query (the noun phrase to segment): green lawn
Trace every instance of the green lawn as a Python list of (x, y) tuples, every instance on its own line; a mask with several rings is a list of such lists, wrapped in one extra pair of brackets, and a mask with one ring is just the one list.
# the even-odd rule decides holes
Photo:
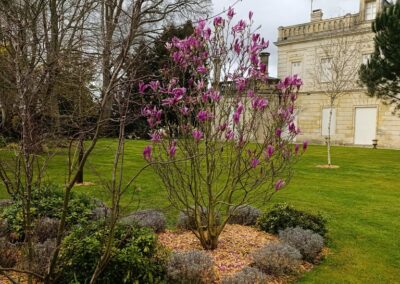
[[(295, 175), (289, 186), (274, 196), (272, 202), (286, 201), (298, 208), (312, 212), (319, 211), (328, 218), (330, 254), (323, 263), (302, 278), (299, 283), (400, 283), (400, 151), (337, 147), (333, 147), (333, 162), (341, 167), (337, 169), (318, 169), (316, 165), (325, 163), (325, 148), (320, 146), (311, 146), (296, 167)], [(133, 189), (124, 197), (123, 204), (126, 210), (132, 210), (136, 208), (160, 208), (167, 213), (169, 224), (173, 224), (176, 214), (165, 199), (165, 193), (159, 180), (150, 170), (146, 170), (136, 182), (137, 193), (133, 193)], [(106, 190), (99, 185), (109, 180), (113, 154), (116, 143), (112, 140), (101, 140), (87, 165), (85, 180), (95, 182), (96, 186), (78, 187), (74, 189), (107, 200)], [(127, 145), (126, 172), (133, 174), (143, 165), (142, 151), (147, 142), (128, 141)], [(61, 152), (55, 156), (50, 164), (49, 175), (54, 182), (64, 183), (66, 156)], [(0, 186), (0, 198), (7, 196), (4, 188)], [(261, 208), (267, 209), (272, 203), (267, 204), (256, 204)]]

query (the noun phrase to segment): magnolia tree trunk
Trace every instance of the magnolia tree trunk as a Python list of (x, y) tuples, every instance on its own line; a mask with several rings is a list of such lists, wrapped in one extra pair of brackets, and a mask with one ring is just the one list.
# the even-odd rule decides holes
[[(152, 130), (150, 143), (143, 151), (144, 157), (160, 177), (167, 191), (171, 204), (183, 212), (194, 225), (193, 232), (200, 241), (203, 248), (211, 250), (217, 248), (219, 236), (234, 211), (240, 206), (263, 198), (267, 200), (275, 193), (283, 188), (290, 178), (292, 166), (308, 145), (293, 145), (292, 141), (299, 131), (294, 124), (294, 111), (297, 94), (302, 82), (297, 76), (289, 77), (277, 84), (277, 93), (268, 97), (256, 93), (257, 86), (268, 81), (266, 66), (259, 60), (259, 56), (269, 43), (251, 31), (253, 13), (249, 13), (249, 19), (234, 22), (234, 9), (229, 9), (226, 18), (216, 17), (210, 28), (205, 21), (200, 21), (193, 35), (184, 39), (175, 38), (166, 45), (171, 55), (171, 65), (163, 71), (164, 76), (162, 81), (141, 82), (138, 91), (155, 103), (145, 106), (142, 112)], [(174, 113), (178, 119), (172, 121), (168, 120), (166, 113)], [(283, 137), (282, 129), (288, 129), (288, 134)]]

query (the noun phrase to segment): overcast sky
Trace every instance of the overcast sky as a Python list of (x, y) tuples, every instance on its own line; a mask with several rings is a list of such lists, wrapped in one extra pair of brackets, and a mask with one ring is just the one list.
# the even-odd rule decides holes
[[(260, 32), (264, 38), (270, 40), (270, 46), (267, 51), (271, 53), (270, 65), (269, 69), (271, 76), (276, 76), (277, 72), (277, 50), (273, 43), (277, 40), (278, 26), (285, 26), (303, 23), (310, 21), (311, 4), (311, 0), (243, 0), (234, 6), (237, 15), (237, 19), (246, 18), (251, 9), (254, 13), (254, 17), (255, 25), (261, 25)], [(359, 0), (313, 0), (313, 9), (322, 9), (324, 14), (324, 18), (329, 18), (344, 15), (348, 13), (357, 13), (359, 9)], [(214, 5), (213, 10), (215, 14), (232, 5), (237, 0), (212, 0)]]

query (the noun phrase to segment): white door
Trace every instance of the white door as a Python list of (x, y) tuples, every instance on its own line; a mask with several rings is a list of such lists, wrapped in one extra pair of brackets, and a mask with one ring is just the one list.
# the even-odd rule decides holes
[(372, 145), (372, 140), (376, 138), (376, 133), (377, 111), (377, 107), (361, 107), (355, 109), (355, 137), (354, 144), (361, 145)]

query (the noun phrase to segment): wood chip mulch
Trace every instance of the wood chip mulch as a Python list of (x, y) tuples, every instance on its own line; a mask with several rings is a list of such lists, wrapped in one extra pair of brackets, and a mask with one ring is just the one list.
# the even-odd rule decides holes
[[(252, 253), (269, 242), (277, 241), (277, 237), (273, 235), (260, 231), (253, 227), (237, 225), (226, 225), (226, 226), (220, 237), (218, 248), (215, 250), (206, 252), (213, 258), (215, 264), (218, 277), (220, 279), (238, 272), (252, 263)], [(199, 241), (192, 232), (186, 231), (167, 231), (158, 235), (160, 243), (172, 251), (180, 251), (203, 250)], [(271, 278), (270, 283), (285, 283), (289, 281), (291, 277)], [(312, 264), (305, 262), (301, 266), (301, 271), (307, 271), (312, 269)]]

